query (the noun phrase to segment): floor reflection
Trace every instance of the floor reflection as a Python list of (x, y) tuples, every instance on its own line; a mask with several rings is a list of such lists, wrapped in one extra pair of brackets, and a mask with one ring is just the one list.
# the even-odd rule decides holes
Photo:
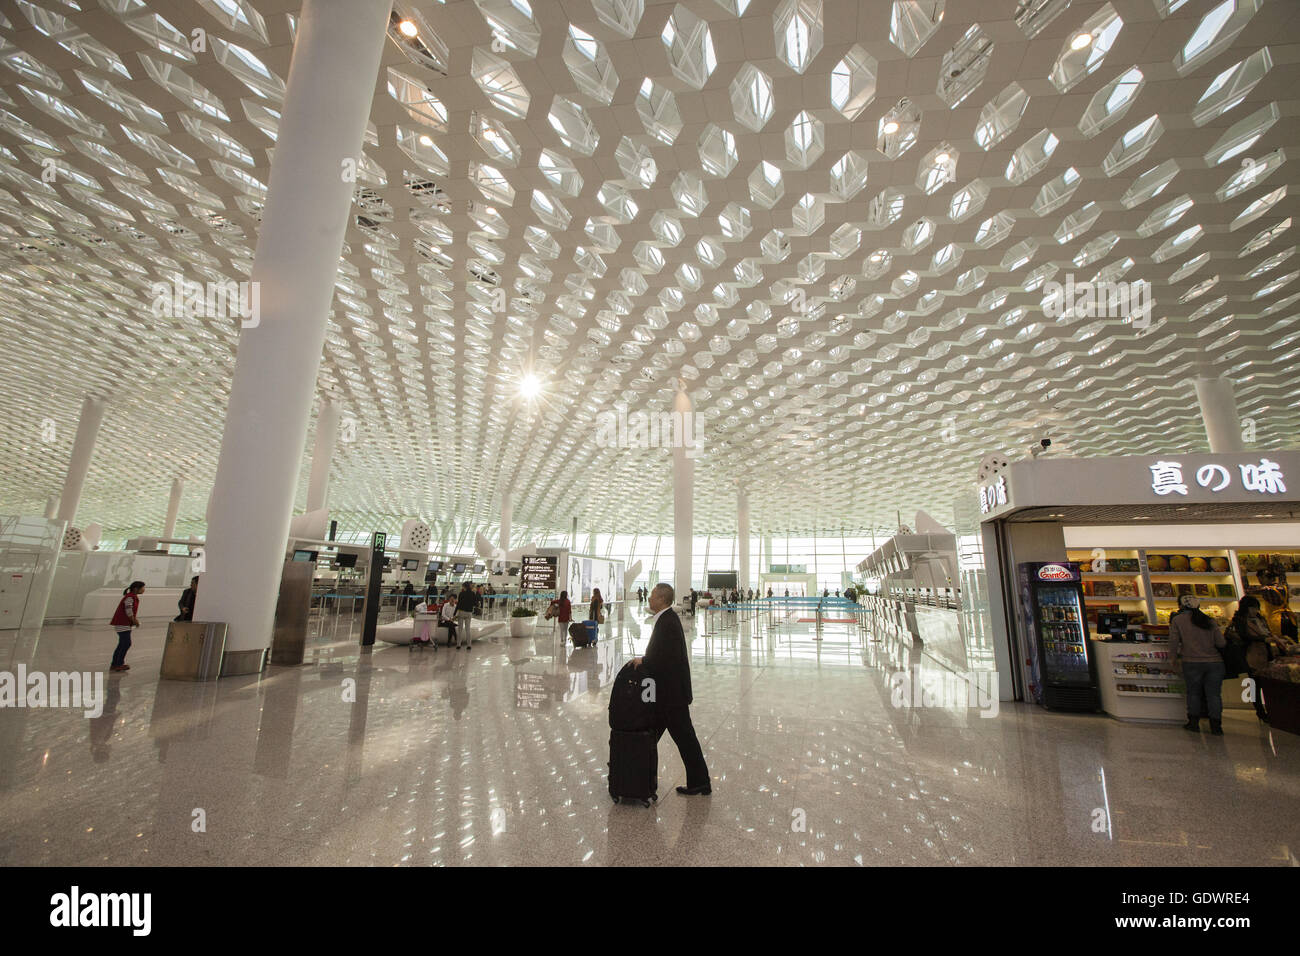
[[(89, 720), (78, 710), (0, 708), (0, 864), (19, 864), (652, 864), (1287, 864), (1300, 844), (1300, 823), (1277, 810), (1300, 788), (1300, 739), (1258, 724), (1251, 713), (1229, 713), (1223, 739), (1005, 703), (995, 718), (954, 700), (897, 700), (896, 680), (921, 688), (946, 670), (898, 627), (803, 623), (755, 614), (710, 626), (686, 615), (696, 699), (691, 711), (714, 777), (714, 795), (704, 800), (674, 795), (685, 774), (669, 739), (661, 744), (657, 807), (612, 806), (606, 792), (608, 686), (625, 661), (646, 649), (646, 609), (615, 609), (594, 648), (574, 648), (560, 629), (542, 621), (528, 638), (480, 638), (470, 651), (358, 645), (358, 618), (334, 613), (315, 621), (304, 665), (203, 684), (157, 681), (163, 628), (144, 627), (131, 654), (132, 672), (107, 679), (104, 713)], [(114, 640), (97, 631), (67, 627), (31, 634), (0, 633), (0, 669), (83, 670), (102, 666)]]

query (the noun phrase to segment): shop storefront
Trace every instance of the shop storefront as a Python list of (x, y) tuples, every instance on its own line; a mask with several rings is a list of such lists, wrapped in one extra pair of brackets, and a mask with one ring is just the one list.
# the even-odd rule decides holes
[[(1011, 462), (987, 461), (978, 491), (999, 671), (1014, 688), (1015, 698), (1067, 710), (1100, 710), (1127, 720), (1183, 720), (1187, 711), (1182, 682), (1166, 650), (1169, 618), (1184, 595), (1195, 597), (1204, 613), (1226, 625), (1244, 594), (1257, 594), (1275, 632), (1284, 608), (1300, 609), (1300, 452), (1271, 451), (1083, 459), (1042, 459)], [(1245, 707), (1240, 680), (1225, 682), (1225, 704)]]

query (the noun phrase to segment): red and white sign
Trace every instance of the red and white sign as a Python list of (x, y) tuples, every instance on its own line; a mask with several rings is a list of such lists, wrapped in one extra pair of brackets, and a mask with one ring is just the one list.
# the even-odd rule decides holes
[(1039, 580), (1050, 581), (1067, 581), (1073, 579), (1073, 575), (1069, 569), (1058, 564), (1051, 564), (1041, 567), (1038, 573)]

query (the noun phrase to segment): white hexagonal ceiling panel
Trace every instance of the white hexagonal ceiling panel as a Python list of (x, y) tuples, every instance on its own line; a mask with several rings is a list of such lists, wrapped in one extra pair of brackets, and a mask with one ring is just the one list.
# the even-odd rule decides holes
[[(779, 529), (880, 528), (921, 506), (944, 518), (989, 449), (1016, 453), (1044, 434), (1061, 454), (1107, 455), (1205, 447), (1191, 381), (1198, 374), (1230, 376), (1258, 447), (1294, 446), (1300, 427), (1295, 201), (1298, 5), (1288, 0), (533, 0), (396, 0), (319, 378), (352, 423), (336, 458), (330, 504), (345, 527), (388, 527), (402, 517), (494, 523), (502, 486), (515, 487), (515, 525), (651, 532), (671, 530), (670, 459), (663, 449), (603, 448), (595, 435), (601, 412), (669, 409), (675, 379), (685, 379), (705, 426), (695, 474), (697, 532), (732, 530), (737, 482), (748, 485), (757, 525)], [(105, 394), (110, 404), (80, 513), (113, 534), (157, 533), (173, 476), (189, 479), (180, 530), (201, 529), (238, 337), (238, 319), (159, 315), (150, 293), (156, 282), (243, 280), (249, 272), (294, 34), (294, 0), (5, 0), (0, 5), (0, 328), (6, 386), (0, 396), (1, 511), (37, 511), (60, 484), (83, 393)], [(1153, 307), (1057, 308), (1053, 283), (1149, 283)], [(530, 370), (544, 381), (538, 400), (520, 399), (519, 382)]]

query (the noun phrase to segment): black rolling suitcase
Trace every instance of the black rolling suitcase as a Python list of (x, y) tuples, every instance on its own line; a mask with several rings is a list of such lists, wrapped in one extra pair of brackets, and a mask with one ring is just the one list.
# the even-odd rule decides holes
[(612, 730), (610, 739), (609, 792), (615, 803), (626, 801), (638, 801), (648, 808), (657, 798), (657, 733), (653, 731), (624, 731)]
[(657, 799), (657, 709), (654, 703), (644, 700), (643, 674), (629, 661), (620, 671), (612, 685), (609, 707), (610, 739), (609, 792), (614, 801), (635, 800), (646, 806)]

